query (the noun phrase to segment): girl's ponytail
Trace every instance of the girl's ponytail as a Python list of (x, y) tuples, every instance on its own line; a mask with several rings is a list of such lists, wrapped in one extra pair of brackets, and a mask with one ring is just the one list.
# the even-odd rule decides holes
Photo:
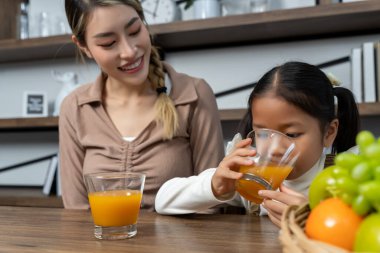
[(355, 139), (358, 132), (360, 128), (360, 123), (359, 114), (353, 93), (349, 90), (345, 88), (341, 87), (334, 87), (333, 92), (336, 97), (338, 102), (337, 109), (337, 117), (339, 121), (339, 125), (337, 135), (335, 140), (333, 144), (333, 152), (339, 153), (347, 150), (353, 146), (355, 146)]

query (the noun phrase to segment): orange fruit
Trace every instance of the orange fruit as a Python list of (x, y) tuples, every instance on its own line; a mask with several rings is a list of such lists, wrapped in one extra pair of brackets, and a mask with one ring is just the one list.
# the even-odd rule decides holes
[(341, 200), (337, 198), (329, 198), (319, 203), (310, 213), (305, 226), (305, 231), (309, 238), (321, 241), (352, 251), (354, 245), (356, 233), (362, 221), (362, 217), (356, 214), (351, 207), (346, 204)]

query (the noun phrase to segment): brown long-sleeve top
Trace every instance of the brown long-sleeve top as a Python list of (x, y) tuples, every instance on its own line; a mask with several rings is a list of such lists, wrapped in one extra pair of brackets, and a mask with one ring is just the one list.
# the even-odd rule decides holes
[(153, 121), (131, 142), (127, 142), (113, 124), (102, 103), (102, 96), (105, 80), (100, 75), (94, 83), (81, 86), (66, 97), (62, 104), (60, 112), (59, 125), (60, 168), (62, 195), (65, 208), (82, 209), (89, 207), (86, 188), (84, 182), (84, 174), (96, 172), (121, 171), (138, 172), (146, 174), (146, 180), (144, 190), (142, 207), (154, 211), (154, 200), (159, 187), (168, 180), (175, 177), (186, 177), (198, 174), (207, 168), (216, 167), (224, 156), (223, 140), (221, 128), (215, 97), (210, 87), (204, 80), (191, 77), (177, 72), (169, 64), (164, 64), (172, 85), (169, 95), (173, 101), (177, 110), (179, 118), (179, 129), (172, 140), (163, 140), (163, 126)]

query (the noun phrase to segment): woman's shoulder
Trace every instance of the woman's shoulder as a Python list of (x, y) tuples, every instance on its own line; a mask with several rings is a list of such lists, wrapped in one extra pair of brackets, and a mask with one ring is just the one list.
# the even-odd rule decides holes
[(83, 84), (78, 87), (71, 92), (65, 97), (64, 102), (68, 103), (67, 101), (71, 102), (69, 103), (76, 102), (82, 98), (82, 97), (87, 95), (88, 94), (90, 89), (91, 89), (93, 83), (85, 83), (87, 84)]
[(94, 82), (90, 83), (83, 84), (78, 87), (68, 94), (63, 100), (60, 109), (60, 114), (61, 116), (66, 115), (66, 117), (72, 117), (76, 114), (78, 113), (80, 106), (84, 103), (86, 103), (94, 101), (94, 97), (93, 99), (92, 96), (93, 91)]

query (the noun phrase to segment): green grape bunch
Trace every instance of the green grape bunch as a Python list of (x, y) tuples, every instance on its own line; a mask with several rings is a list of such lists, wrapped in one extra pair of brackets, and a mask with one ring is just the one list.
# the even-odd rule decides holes
[[(356, 252), (380, 252), (380, 138), (376, 139), (372, 133), (368, 131), (361, 131), (356, 138), (356, 143), (359, 150), (358, 154), (347, 151), (339, 154), (335, 157), (334, 165), (326, 168), (319, 173), (313, 180), (309, 189), (309, 204), (312, 210), (322, 201), (329, 198), (338, 198), (345, 202), (362, 220), (358, 228), (355, 232), (355, 237), (353, 249)], [(326, 221), (329, 227), (332, 221)]]
[(309, 191), (309, 204), (312, 209), (321, 201), (330, 197), (338, 197), (351, 207), (358, 215), (365, 216), (373, 212), (380, 212), (380, 138), (376, 139), (372, 133), (368, 131), (361, 131), (356, 138), (356, 143), (359, 149), (359, 154), (345, 152), (338, 154), (335, 158), (335, 165), (329, 167), (320, 172), (312, 182)]

